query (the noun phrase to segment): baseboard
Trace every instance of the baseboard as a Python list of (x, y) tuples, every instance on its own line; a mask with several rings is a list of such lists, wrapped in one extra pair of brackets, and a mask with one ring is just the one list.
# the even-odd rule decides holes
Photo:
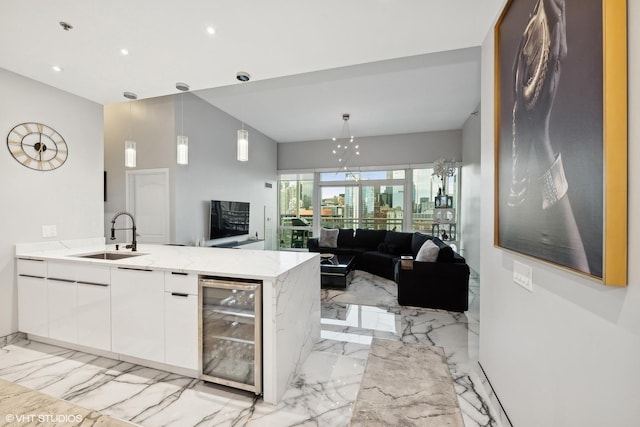
[(167, 364), (129, 356), (111, 351), (98, 349), (91, 347), (80, 345), (40, 336), (29, 334), (28, 337), (29, 340), (46, 344), (95, 355), (134, 364), (168, 372), (197, 379), (200, 375), (198, 371)]
[(20, 332), (16, 332), (14, 333), (0, 337), (0, 348), (2, 348), (15, 342), (21, 341), (27, 339), (27, 335), (24, 333)]
[(497, 414), (500, 418), (500, 422), (504, 427), (508, 426), (513, 427), (513, 425), (509, 417), (489, 379), (485, 371), (480, 362), (477, 362), (484, 377), (483, 385), (486, 391), (493, 406), (499, 413)]

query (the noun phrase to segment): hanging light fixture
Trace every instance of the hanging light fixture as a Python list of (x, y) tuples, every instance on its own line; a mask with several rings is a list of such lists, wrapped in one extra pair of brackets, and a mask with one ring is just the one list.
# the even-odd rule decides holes
[(355, 143), (355, 139), (351, 133), (349, 125), (350, 113), (345, 113), (342, 115), (343, 123), (342, 133), (340, 138), (332, 138), (333, 142), (338, 143), (332, 151), (332, 153), (337, 160), (339, 169), (345, 171), (349, 171), (349, 163), (354, 156), (360, 156), (359, 144)]
[(188, 165), (188, 137), (184, 135), (184, 119), (183, 115), (184, 105), (184, 92), (189, 90), (189, 85), (185, 83), (176, 83), (176, 88), (181, 91), (181, 128), (180, 135), (177, 135), (176, 148), (176, 157), (178, 165)]
[[(242, 121), (242, 129), (237, 131), (237, 160), (244, 162), (248, 161), (249, 137), (249, 132), (244, 129), (244, 124)], [(241, 71), (236, 74), (236, 78), (241, 82), (248, 82), (250, 79), (250, 75), (246, 72)]]
[(137, 95), (132, 92), (124, 92), (123, 96), (129, 100), (129, 139), (125, 140), (125, 167), (132, 168), (136, 168), (136, 143), (132, 137), (132, 105), (131, 101), (137, 99)]
[(244, 122), (242, 125), (242, 129), (237, 131), (237, 161), (248, 161), (248, 143), (249, 135), (248, 131), (244, 129)]

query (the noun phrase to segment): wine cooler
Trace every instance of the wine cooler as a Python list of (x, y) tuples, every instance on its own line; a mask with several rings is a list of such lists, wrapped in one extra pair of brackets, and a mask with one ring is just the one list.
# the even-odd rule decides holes
[(262, 390), (262, 321), (261, 281), (237, 281), (235, 279), (202, 277), (199, 281), (199, 319), (201, 327), (200, 340), (200, 379), (261, 394)]

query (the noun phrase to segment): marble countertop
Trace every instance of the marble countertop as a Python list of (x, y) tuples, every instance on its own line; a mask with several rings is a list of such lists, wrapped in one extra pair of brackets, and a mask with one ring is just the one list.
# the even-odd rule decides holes
[(116, 260), (107, 260), (83, 258), (77, 256), (105, 251), (109, 252), (130, 253), (130, 249), (115, 250), (115, 245), (105, 245), (104, 237), (66, 241), (60, 241), (29, 244), (17, 244), (15, 256), (19, 258), (66, 262), (78, 262), (121, 267), (142, 268), (190, 273), (226, 276), (256, 279), (275, 279), (295, 267), (311, 259), (320, 257), (317, 253), (282, 251), (273, 251), (240, 249), (209, 247), (198, 247), (142, 244), (138, 244), (137, 250), (138, 256)]

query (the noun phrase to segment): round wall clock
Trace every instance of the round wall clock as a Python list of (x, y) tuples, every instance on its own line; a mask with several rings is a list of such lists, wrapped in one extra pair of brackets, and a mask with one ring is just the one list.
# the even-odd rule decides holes
[(30, 122), (17, 125), (9, 132), (7, 139), (7, 147), (14, 158), (23, 165), (31, 169), (43, 171), (49, 171), (57, 168), (64, 164), (68, 155), (68, 147), (63, 137), (54, 129), (46, 125), (39, 123)]

